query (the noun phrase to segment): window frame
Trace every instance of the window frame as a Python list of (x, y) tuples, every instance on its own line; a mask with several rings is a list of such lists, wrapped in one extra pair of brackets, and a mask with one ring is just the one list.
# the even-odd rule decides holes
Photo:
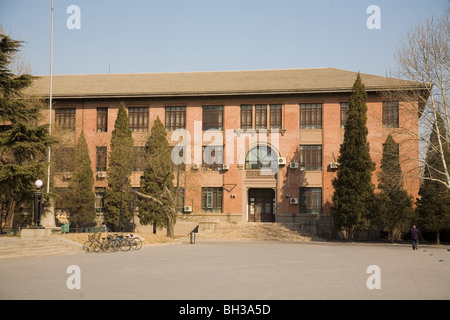
[(224, 126), (224, 106), (222, 105), (204, 105), (202, 108), (202, 129), (203, 131), (210, 130), (223, 130)]
[(306, 171), (322, 171), (323, 162), (323, 158), (322, 153), (323, 149), (322, 145), (300, 145), (300, 158), (299, 165), (305, 168)]
[(383, 127), (386, 128), (399, 128), (399, 102), (397, 101), (383, 101), (382, 104), (382, 115)]
[(323, 119), (322, 115), (323, 105), (322, 103), (300, 103), (300, 129), (322, 129), (322, 123)]
[[(271, 169), (274, 165), (271, 162), (276, 162), (276, 167), (278, 167), (278, 155), (275, 150), (274, 150), (269, 146), (262, 144), (263, 145), (258, 145), (251, 148), (247, 153), (245, 160), (245, 169), (248, 170)], [(270, 159), (267, 161), (261, 161), (261, 156), (266, 159), (266, 158)], [(266, 153), (259, 151), (265, 147)], [(256, 159), (251, 159), (253, 155)]]
[(108, 128), (108, 108), (106, 107), (98, 107), (97, 110), (97, 132), (107, 132)]
[(166, 106), (165, 109), (165, 126), (166, 130), (171, 131), (173, 131), (179, 129), (185, 129), (186, 127), (186, 106)]
[(304, 214), (321, 214), (323, 205), (322, 204), (322, 200), (323, 196), (322, 193), (323, 191), (321, 187), (300, 187), (299, 190), (299, 205), (299, 213)]
[(104, 213), (105, 211), (105, 206), (106, 188), (104, 187), (95, 187), (95, 209), (96, 213)]
[(348, 119), (348, 113), (350, 105), (350, 103), (348, 102), (341, 102), (340, 105), (340, 126), (341, 128), (345, 128), (346, 123)]
[(270, 129), (282, 129), (282, 104), (270, 104)]
[(149, 107), (147, 106), (130, 106), (128, 107), (129, 129), (133, 132), (144, 132), (148, 131), (149, 127)]
[[(202, 171), (219, 171), (222, 167), (224, 159), (224, 152), (223, 154), (224, 146), (222, 145), (218, 145), (216, 146), (203, 146), (202, 149)], [(216, 162), (212, 163), (208, 163), (205, 159), (205, 155), (212, 158), (212, 157), (216, 157), (215, 153), (219, 151), (218, 159), (219, 157), (219, 163)], [(212, 156), (212, 152), (214, 152), (214, 156)]]
[(54, 159), (54, 163), (55, 173), (72, 172), (73, 170), (73, 161), (75, 154), (75, 147), (73, 146), (60, 146), (62, 147), (57, 147), (53, 149), (53, 153), (52, 158)]
[(202, 187), (201, 207), (201, 211), (203, 212), (207, 212), (222, 213), (223, 209), (223, 188), (221, 187)]
[(240, 128), (244, 130), (249, 130), (253, 129), (253, 105), (243, 104), (245, 105), (241, 105), (241, 124)]
[(96, 172), (105, 172), (107, 168), (107, 147), (105, 146), (96, 146)]
[(255, 129), (258, 130), (262, 130), (267, 129), (267, 104), (255, 104)]
[(72, 107), (70, 108), (55, 108), (55, 126), (60, 129), (67, 131), (75, 131), (76, 123), (76, 108)]

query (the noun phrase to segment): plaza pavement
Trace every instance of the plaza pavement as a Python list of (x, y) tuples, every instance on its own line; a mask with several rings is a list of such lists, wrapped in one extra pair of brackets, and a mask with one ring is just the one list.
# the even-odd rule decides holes
[[(328, 300), (343, 299), (406, 299), (422, 300), (437, 299), (450, 300), (450, 253), (445, 246), (420, 246), (418, 251), (413, 251), (410, 245), (308, 242), (198, 240), (194, 245), (185, 240), (182, 244), (145, 247), (137, 251), (110, 253), (72, 254), (38, 258), (26, 258), (0, 262), (0, 300), (33, 299), (61, 299), (65, 300), (110, 299), (202, 300), (287, 300), (322, 299)], [(79, 288), (68, 289), (67, 280), (75, 275), (70, 266), (79, 266)], [(370, 276), (373, 284), (376, 279), (381, 288), (368, 289), (367, 282)], [(368, 273), (368, 266), (379, 266), (379, 272)]]

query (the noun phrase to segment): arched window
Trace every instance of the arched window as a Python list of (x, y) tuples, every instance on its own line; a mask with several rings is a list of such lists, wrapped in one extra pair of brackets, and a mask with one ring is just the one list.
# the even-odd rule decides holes
[(246, 157), (245, 164), (245, 168), (248, 169), (274, 168), (278, 168), (278, 157), (276, 152), (270, 147), (265, 145), (260, 145), (262, 146), (257, 146), (251, 149), (248, 153)]

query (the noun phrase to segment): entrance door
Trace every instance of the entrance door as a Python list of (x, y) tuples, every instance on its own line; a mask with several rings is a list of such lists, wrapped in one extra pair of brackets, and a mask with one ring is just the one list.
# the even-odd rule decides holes
[(248, 211), (248, 222), (274, 222), (275, 220), (274, 212), (275, 200), (275, 191), (272, 189), (249, 189), (248, 196), (249, 196), (248, 203), (249, 206)]

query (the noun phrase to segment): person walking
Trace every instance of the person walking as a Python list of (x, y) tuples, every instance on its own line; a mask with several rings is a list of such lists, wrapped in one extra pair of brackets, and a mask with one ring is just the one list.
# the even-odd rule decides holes
[(418, 250), (419, 234), (419, 230), (417, 229), (415, 225), (414, 224), (410, 230), (411, 235), (412, 243), (413, 250)]

